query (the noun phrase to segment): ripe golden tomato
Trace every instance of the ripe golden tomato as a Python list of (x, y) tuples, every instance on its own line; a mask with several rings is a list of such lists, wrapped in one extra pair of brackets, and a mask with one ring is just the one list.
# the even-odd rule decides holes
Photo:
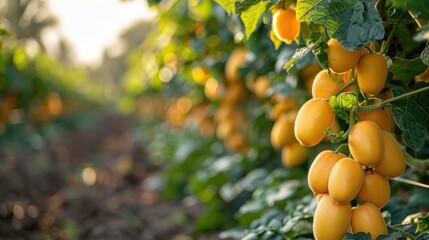
[(380, 208), (384, 207), (388, 202), (390, 198), (390, 185), (388, 179), (375, 171), (374, 172), (366, 173), (365, 175), (363, 184), (358, 194), (358, 198), (361, 203), (370, 202)]
[(290, 9), (276, 8), (273, 13), (272, 24), (272, 28), (274, 33), (277, 38), (287, 44), (291, 44), (293, 40), (299, 36), (300, 30), (300, 22), (296, 18), (296, 13), (294, 10)]
[(301, 145), (297, 142), (296, 141), (282, 148), (282, 162), (284, 166), (291, 168), (300, 166), (303, 162), (307, 159), (309, 151), (307, 147)]
[[(378, 109), (370, 111), (364, 112), (359, 112), (359, 116), (360, 116), (362, 120), (367, 120), (375, 122), (382, 130), (391, 131), (392, 127), (392, 122), (391, 115), (388, 109), (384, 108), (385, 109)], [(382, 100), (378, 99), (374, 99), (374, 103), (378, 103)]]
[(223, 100), (226, 102), (230, 102), (230, 103), (234, 104), (244, 99), (246, 95), (246, 91), (245, 88), (242, 84), (238, 83), (234, 83), (227, 86), (227, 87), (225, 90), (225, 95)]
[(240, 76), (238, 71), (240, 67), (244, 65), (246, 57), (248, 53), (246, 49), (242, 48), (236, 48), (238, 49), (233, 50), (226, 63), (225, 68), (225, 76), (227, 81), (230, 82), (236, 82), (240, 80)]
[(361, 232), (370, 233), (372, 240), (374, 240), (380, 235), (387, 235), (388, 233), (386, 224), (379, 209), (372, 203), (368, 202), (353, 208), (352, 209), (351, 228), (353, 233)]
[(282, 114), (276, 121), (273, 126), (271, 130), (270, 138), (272, 145), (276, 148), (280, 148), (284, 146), (288, 145), (294, 142), (295, 141), (294, 132), (294, 121), (296, 116), (296, 112), (291, 112), (286, 114)]
[(237, 129), (236, 128), (225, 140), (225, 145), (230, 151), (237, 152), (244, 152), (247, 150), (248, 144), (247, 138), (243, 132)]
[(351, 221), (351, 207), (350, 203), (340, 204), (336, 203), (329, 195), (323, 195), (318, 202), (315, 212), (313, 220), (313, 233), (316, 240), (340, 240), (344, 239), (344, 237), (350, 225)]
[(387, 63), (383, 55), (376, 53), (370, 53), (362, 55), (356, 67), (357, 81), (359, 87), (361, 91), (367, 94), (371, 94), (373, 95), (379, 93), (384, 86), (386, 81), (388, 70)]
[(347, 157), (342, 154), (338, 154), (332, 151), (328, 150), (324, 150), (318, 154), (312, 163), (309, 169), (307, 178), (309, 187), (315, 195), (326, 193), (328, 193), (328, 181), (331, 170), (336, 163), (341, 159)]
[(293, 97), (289, 97), (285, 98), (280, 98), (276, 104), (273, 107), (270, 112), (270, 119), (275, 120), (283, 113), (284, 113), (293, 109), (297, 107), (297, 103), (295, 98)]
[(342, 73), (347, 71), (355, 67), (358, 62), (361, 55), (361, 51), (359, 50), (350, 51), (346, 49), (335, 39), (331, 39), (327, 42), (328, 46), (327, 52), (328, 58), (328, 65), (330, 69), (334, 72), (338, 73)]
[(400, 144), (396, 140), (391, 133), (387, 132), (388, 131), (383, 131), (384, 147), (384, 155), (380, 163), (375, 168), (376, 171), (380, 173), (384, 176), (388, 178), (393, 178), (402, 175), (405, 170), (406, 166), (405, 162), (405, 158), (402, 152)]
[(362, 121), (355, 124), (352, 128), (348, 137), (348, 142), (350, 151), (353, 156), (360, 164), (364, 166), (368, 166), (372, 167), (378, 165), (381, 161), (383, 157), (384, 151), (384, 144), (382, 131), (379, 126), (375, 123), (371, 121)]
[(257, 98), (262, 99), (266, 98), (268, 89), (271, 87), (271, 83), (267, 76), (258, 76), (260, 77), (256, 78), (253, 84), (253, 91)]
[[(331, 78), (326, 70), (323, 70), (318, 73), (314, 79), (312, 86), (312, 97), (315, 98), (321, 98), (326, 99), (330, 97), (336, 93), (345, 83), (341, 79), (338, 81), (334, 79)], [(338, 78), (340, 78), (339, 75)]]
[(294, 130), (296, 139), (304, 146), (313, 146), (318, 144), (324, 137), (322, 131), (328, 128), (332, 127), (335, 121), (335, 115), (331, 108), (329, 104), (326, 100), (318, 98), (313, 98), (304, 103), (299, 110), (295, 121)]
[(339, 203), (346, 203), (352, 201), (357, 195), (363, 183), (364, 179), (364, 172), (360, 164), (355, 160), (351, 158), (342, 158), (334, 165), (330, 173), (328, 181), (328, 190), (330, 195), (332, 199)]

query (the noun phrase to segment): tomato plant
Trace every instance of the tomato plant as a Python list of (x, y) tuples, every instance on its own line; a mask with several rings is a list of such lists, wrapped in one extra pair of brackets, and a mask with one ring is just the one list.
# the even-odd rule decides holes
[[(195, 232), (225, 230), (221, 235), (226, 237), (256, 239), (298, 239), (326, 235), (330, 239), (370, 239), (368, 235), (360, 235), (355, 230), (366, 229), (373, 235), (384, 234), (415, 239), (424, 232), (418, 222), (408, 225), (401, 222), (410, 214), (428, 211), (427, 204), (417, 200), (427, 196), (429, 119), (428, 108), (428, 84), (423, 81), (429, 62), (427, 31), (429, 12), (428, 3), (416, 0), (364, 1), (330, 1), (300, 0), (248, 1), (205, 0), (173, 3), (164, 9), (162, 4), (152, 0), (153, 5), (159, 6), (159, 17), (163, 21), (153, 29), (132, 61), (126, 83), (143, 75), (147, 78), (143, 89), (133, 93), (137, 98), (154, 89), (165, 96), (187, 96), (193, 104), (190, 113), (180, 125), (185, 134), (180, 141), (168, 140), (173, 142), (164, 157), (167, 168), (165, 192), (170, 196), (193, 196), (207, 206), (207, 213), (199, 220)], [(204, 125), (209, 127), (204, 141), (190, 140)], [(339, 223), (342, 228), (327, 228), (320, 222), (323, 217)], [(371, 216), (359, 213), (373, 203), (378, 211), (371, 210)], [(337, 209), (346, 205), (337, 218), (326, 213)], [(152, 68), (142, 66), (141, 55), (148, 59)], [(373, 227), (369, 220), (373, 214), (378, 220)], [(354, 221), (349, 221), (349, 211), (354, 212)], [(157, 41), (160, 36), (167, 36), (168, 41)], [(231, 221), (222, 221), (224, 216), (233, 216)], [(346, 233), (349, 227), (354, 228), (353, 234)], [(349, 179), (353, 184), (341, 186)], [(384, 231), (387, 223), (390, 232)]]

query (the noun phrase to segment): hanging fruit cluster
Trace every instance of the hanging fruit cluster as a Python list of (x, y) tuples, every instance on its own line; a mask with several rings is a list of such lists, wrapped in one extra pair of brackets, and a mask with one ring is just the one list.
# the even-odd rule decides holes
[[(324, 130), (333, 127), (336, 119), (336, 115), (327, 99), (334, 95), (347, 94), (353, 94), (357, 98), (361, 95), (365, 100), (360, 104), (354, 103), (350, 110), (349, 129), (341, 138), (347, 139), (347, 143), (342, 145), (335, 151), (326, 150), (319, 153), (312, 163), (308, 173), (308, 184), (313, 193), (317, 196), (318, 202), (313, 221), (313, 231), (316, 239), (343, 239), (346, 233), (350, 228), (352, 233), (362, 232), (370, 233), (372, 240), (381, 235), (388, 235), (387, 227), (380, 210), (388, 203), (390, 196), (390, 187), (388, 178), (393, 178), (401, 175), (405, 169), (405, 159), (399, 144), (391, 132), (391, 117), (387, 108), (363, 111), (365, 104), (373, 105), (382, 101), (378, 98), (369, 99), (369, 97), (380, 93), (385, 84), (387, 73), (387, 62), (380, 53), (366, 53), (360, 50), (350, 51), (346, 50), (335, 39), (329, 39), (327, 53), (331, 77), (325, 69), (319, 72), (314, 81), (312, 91), (313, 98), (304, 103), (297, 114), (294, 127), (295, 136), (303, 146), (314, 146), (321, 142), (324, 137)], [(339, 151), (346, 145), (351, 155), (347, 156)], [(350, 75), (351, 79), (341, 76), (341, 80), (334, 80), (336, 74)], [(344, 79), (351, 82), (347, 84)], [(333, 133), (334, 139), (337, 133)]]

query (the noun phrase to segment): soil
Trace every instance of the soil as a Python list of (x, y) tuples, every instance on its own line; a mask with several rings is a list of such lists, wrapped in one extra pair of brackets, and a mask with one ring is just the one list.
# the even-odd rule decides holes
[(149, 155), (144, 143), (135, 139), (130, 130), (138, 124), (137, 119), (131, 116), (124, 116), (112, 114), (103, 114), (86, 127), (65, 134), (55, 140), (48, 141), (41, 150), (27, 149), (17, 154), (3, 154), (0, 159), (0, 239), (23, 239), (27, 240), (48, 239), (101, 239), (105, 240), (132, 239), (152, 240), (165, 239), (186, 240), (191, 239), (212, 240), (218, 238), (216, 233), (197, 236), (192, 236), (192, 224), (204, 209), (198, 203), (188, 206), (180, 202), (163, 199), (159, 193), (159, 168), (151, 164)]

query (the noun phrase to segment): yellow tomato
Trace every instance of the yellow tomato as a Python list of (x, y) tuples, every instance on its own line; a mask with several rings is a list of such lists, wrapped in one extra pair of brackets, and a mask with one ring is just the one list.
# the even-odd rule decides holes
[(318, 144), (324, 137), (322, 131), (332, 127), (335, 121), (335, 115), (331, 108), (329, 104), (326, 100), (318, 98), (314, 98), (307, 101), (299, 110), (295, 121), (294, 130), (296, 139), (304, 146), (313, 146)]
[(386, 224), (379, 209), (372, 203), (368, 202), (361, 205), (352, 208), (352, 212), (351, 225), (352, 233), (356, 233), (361, 232), (370, 233), (372, 240), (374, 240), (380, 235), (387, 235), (388, 233)]
[(380, 163), (375, 168), (376, 171), (380, 173), (384, 176), (388, 178), (393, 178), (402, 175), (406, 167), (405, 158), (402, 152), (400, 144), (396, 140), (391, 133), (387, 132), (388, 131), (383, 131), (384, 149), (384, 154), (382, 159)]
[[(384, 109), (378, 109), (370, 111), (364, 112), (359, 112), (359, 116), (360, 116), (362, 120), (367, 120), (375, 122), (382, 130), (391, 131), (392, 127), (392, 122), (391, 115), (388, 109), (386, 108), (382, 108)], [(382, 100), (378, 99), (374, 99), (374, 103), (378, 103)]]
[(344, 239), (346, 233), (350, 225), (351, 221), (351, 207), (350, 203), (340, 204), (336, 203), (329, 195), (322, 195), (317, 205), (314, 216), (313, 221), (313, 233), (316, 240), (340, 240)]
[(307, 178), (309, 187), (315, 195), (326, 193), (328, 193), (328, 183), (329, 175), (334, 165), (341, 159), (347, 157), (342, 154), (338, 154), (332, 151), (328, 150), (324, 150), (318, 154), (312, 163), (309, 169)]
[(343, 80), (340, 77), (339, 81), (336, 80), (331, 78), (326, 70), (323, 70), (318, 73), (314, 79), (312, 86), (312, 97), (315, 98), (321, 98), (326, 99), (332, 96), (333, 95), (345, 84)]
[(270, 119), (275, 120), (283, 113), (284, 113), (296, 108), (297, 107), (297, 103), (295, 98), (293, 97), (289, 97), (285, 98), (280, 98), (278, 101), (273, 107), (270, 112)]
[(331, 39), (327, 42), (328, 46), (327, 52), (328, 58), (328, 65), (330, 69), (334, 72), (339, 73), (343, 73), (355, 67), (358, 62), (361, 55), (361, 51), (359, 50), (350, 51), (346, 49), (335, 39)]
[(226, 63), (225, 68), (225, 76), (227, 81), (230, 82), (236, 82), (240, 80), (240, 76), (238, 71), (240, 67), (244, 65), (246, 57), (248, 53), (246, 49), (242, 48), (236, 48), (238, 49), (233, 50)]
[(271, 86), (271, 83), (267, 76), (258, 76), (260, 77), (256, 78), (253, 84), (253, 91), (257, 98), (262, 99), (266, 98), (267, 97), (267, 93)]
[(225, 140), (225, 145), (230, 151), (237, 152), (243, 152), (247, 151), (248, 143), (246, 135), (241, 131), (237, 129), (233, 131), (232, 132)]
[(375, 171), (365, 174), (365, 175), (363, 184), (358, 194), (358, 198), (361, 203), (370, 202), (380, 208), (384, 207), (388, 202), (390, 198), (390, 185), (388, 179)]
[(300, 166), (303, 162), (307, 159), (309, 151), (307, 147), (301, 145), (297, 142), (296, 141), (282, 148), (282, 162), (284, 166), (291, 168)]
[(294, 132), (294, 122), (296, 115), (295, 111), (290, 113), (284, 114), (283, 114), (277, 119), (273, 126), (271, 130), (270, 138), (272, 145), (276, 148), (280, 148), (290, 144), (294, 141), (295, 141)]
[(353, 156), (360, 164), (364, 166), (368, 166), (372, 167), (378, 165), (381, 161), (383, 157), (384, 151), (384, 144), (382, 131), (379, 126), (375, 123), (371, 121), (362, 121), (355, 124), (352, 128), (348, 137), (348, 142), (350, 151)]
[(330, 173), (328, 181), (328, 190), (330, 195), (332, 199), (339, 203), (346, 203), (352, 201), (357, 195), (363, 183), (364, 179), (364, 172), (360, 164), (355, 160), (351, 158), (342, 158), (334, 165)]
[(276, 8), (273, 13), (272, 24), (272, 28), (274, 33), (277, 38), (287, 44), (291, 44), (293, 40), (299, 36), (300, 30), (300, 22), (296, 18), (296, 13), (294, 10), (290, 9)]
[(386, 81), (388, 71), (387, 62), (383, 56), (383, 55), (376, 53), (369, 53), (361, 56), (360, 60), (356, 67), (357, 81), (359, 87), (362, 92), (373, 95), (379, 93), (384, 86)]

